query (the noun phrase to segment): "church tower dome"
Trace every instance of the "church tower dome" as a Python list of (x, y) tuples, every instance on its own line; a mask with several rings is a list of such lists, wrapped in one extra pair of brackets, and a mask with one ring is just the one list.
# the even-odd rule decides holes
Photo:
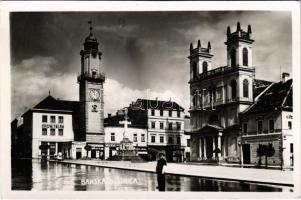
[(98, 51), (98, 46), (99, 44), (97, 40), (94, 36), (92, 30), (93, 30), (92, 23), (93, 22), (89, 21), (90, 26), (89, 30), (90, 28), (90, 32), (89, 34), (85, 39), (84, 46), (84, 50), (91, 51)]

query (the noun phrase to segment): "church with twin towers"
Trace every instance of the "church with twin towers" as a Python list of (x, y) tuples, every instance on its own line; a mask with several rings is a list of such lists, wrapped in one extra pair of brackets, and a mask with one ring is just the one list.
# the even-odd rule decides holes
[(227, 60), (226, 66), (214, 67), (212, 60), (213, 56), (210, 41), (207, 45), (202, 46), (200, 39), (195, 47), (191, 42), (189, 52), (190, 78), (189, 82), (190, 90), (190, 131), (191, 161), (206, 162), (222, 162), (248, 164), (257, 164), (260, 156), (257, 152), (260, 145), (265, 145), (274, 150), (274, 153), (269, 160), (262, 161), (269, 164), (278, 165), (292, 166), (293, 162), (293, 144), (291, 128), (292, 130), (292, 79), (289, 79), (289, 73), (283, 73), (282, 80), (278, 83), (255, 79), (255, 67), (253, 63), (253, 45), (255, 41), (252, 38), (252, 29), (250, 25), (244, 30), (238, 21), (235, 31), (228, 26), (225, 40)]

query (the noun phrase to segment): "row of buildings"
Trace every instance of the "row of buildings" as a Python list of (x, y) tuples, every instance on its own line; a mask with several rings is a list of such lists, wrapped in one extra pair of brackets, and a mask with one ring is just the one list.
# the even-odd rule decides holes
[[(127, 138), (132, 142), (137, 154), (145, 160), (155, 160), (159, 151), (165, 153), (169, 161), (182, 162), (186, 157), (190, 157), (187, 141), (189, 142), (189, 135), (184, 135), (184, 120), (188, 121), (184, 116), (184, 109), (176, 103), (171, 101), (162, 101), (156, 100), (138, 99), (127, 107), (128, 112), (127, 127), (125, 130), (125, 118), (121, 111), (125, 109), (124, 107), (114, 115), (109, 114), (104, 120), (104, 132), (102, 141), (97, 143), (88, 143), (87, 138), (81, 137), (80, 129), (79, 125), (80, 121), (80, 116), (78, 111), (80, 106), (79, 102), (71, 101), (58, 100), (49, 95), (39, 103), (21, 116), (12, 122), (12, 132), (13, 150), (14, 156), (24, 157), (41, 158), (43, 154), (53, 159), (60, 151), (66, 158), (77, 159), (86, 157), (104, 159), (108, 159), (117, 154), (122, 140), (126, 131)], [(88, 144), (93, 148), (87, 151), (85, 146)], [(50, 147), (44, 149), (41, 147), (46, 145)]]
[[(143, 99), (138, 99), (126, 107), (128, 117), (124, 117), (120, 111), (113, 115), (104, 116), (103, 86), (105, 79), (101, 62), (101, 53), (98, 48), (98, 41), (93, 35), (91, 26), (89, 35), (85, 40), (83, 49), (80, 53), (81, 57), (81, 73), (78, 77), (80, 101), (66, 101), (55, 99), (50, 95), (20, 117), (12, 122), (12, 151), (15, 156), (22, 152), (22, 156), (38, 158), (44, 155), (52, 157), (60, 152), (67, 158), (77, 159), (87, 156), (92, 158), (109, 159), (118, 153), (122, 141), (126, 134), (138, 155), (146, 160), (154, 160), (159, 152), (165, 152), (168, 161), (180, 161), (187, 160), (195, 162), (225, 162), (251, 164), (259, 163), (258, 149), (260, 145), (266, 145), (274, 149), (273, 155), (269, 155), (268, 164), (288, 166), (293, 166), (293, 142), (292, 123), (293, 119), (292, 94), (292, 79), (288, 79), (290, 74), (284, 73), (281, 82), (272, 82), (255, 79), (255, 68), (252, 62), (253, 42), (250, 24), (245, 32), (237, 22), (237, 28), (233, 32), (227, 27), (227, 39), (225, 43), (227, 50), (227, 66), (213, 67), (212, 60), (213, 56), (210, 42), (204, 47), (199, 40), (195, 48), (191, 43), (188, 57), (190, 62), (190, 96), (191, 104), (189, 110), (190, 118), (185, 118), (184, 108), (172, 101), (166, 101)], [(261, 164), (265, 164), (264, 158)], [(86, 145), (90, 147), (87, 151)]]
[(120, 144), (125, 135), (135, 149), (136, 154), (146, 160), (154, 160), (159, 151), (165, 153), (168, 161), (176, 161), (180, 162), (190, 157), (187, 145), (188, 135), (184, 135), (184, 109), (175, 102), (143, 99), (138, 99), (127, 107), (128, 115), (127, 119), (119, 111), (114, 115), (109, 114), (105, 119), (104, 112), (103, 85), (105, 81), (105, 77), (101, 63), (101, 58), (102, 54), (98, 47), (99, 43), (93, 35), (91, 25), (89, 35), (85, 38), (84, 47), (80, 52), (81, 60), (81, 72), (77, 79), (79, 84), (79, 101), (68, 101), (56, 99), (49, 95), (39, 103), (27, 111), (20, 117), (12, 121), (12, 156), (39, 158), (45, 156), (51, 159), (60, 153), (66, 158), (77, 159), (85, 157), (103, 159), (109, 159), (116, 155), (120, 149)]

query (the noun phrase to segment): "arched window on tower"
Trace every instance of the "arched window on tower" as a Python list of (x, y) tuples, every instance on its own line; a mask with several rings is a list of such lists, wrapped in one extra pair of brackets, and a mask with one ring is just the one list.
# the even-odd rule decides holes
[(246, 78), (243, 82), (243, 97), (247, 97), (248, 99), (249, 95), (249, 83), (247, 79)]
[(248, 66), (248, 52), (247, 48), (243, 48), (243, 66)]
[(232, 99), (235, 99), (236, 97), (236, 90), (237, 86), (236, 88), (237, 85), (235, 80), (232, 80), (231, 83), (231, 95)]
[(231, 55), (231, 67), (235, 67), (236, 65), (236, 50), (234, 49), (232, 49), (230, 53)]
[(193, 78), (197, 78), (197, 65), (195, 61), (193, 64)]
[(206, 73), (208, 70), (208, 64), (205, 60), (202, 65), (203, 71), (203, 73)]

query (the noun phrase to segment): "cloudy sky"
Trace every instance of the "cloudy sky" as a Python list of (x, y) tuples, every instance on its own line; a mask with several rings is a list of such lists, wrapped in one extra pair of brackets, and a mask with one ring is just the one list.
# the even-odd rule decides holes
[(214, 68), (226, 65), (226, 47), (224, 43), (226, 39), (226, 28), (229, 24), (231, 29), (235, 30), (237, 21), (241, 21), (241, 27), (246, 30), (248, 24), (251, 24), (255, 42), (253, 46), (253, 62), (256, 67), (256, 78), (274, 81), (279, 81), (281, 65), (282, 70), (290, 73), (292, 68), (291, 43), (291, 16), (289, 12), (250, 11), (238, 12), (132, 12), (60, 13), (13, 13), (10, 18), (11, 26), (12, 98), (12, 117), (16, 117), (45, 98), (50, 90), (53, 97), (68, 100), (79, 100), (78, 91), (77, 76), (80, 71), (80, 53), (84, 39), (89, 33), (87, 21), (91, 18), (94, 25), (93, 33), (100, 43), (100, 49), (103, 53), (103, 66), (107, 79), (104, 86), (105, 102), (105, 113), (115, 113), (117, 109), (127, 105), (138, 98), (148, 98), (166, 100), (172, 99), (180, 104), (187, 110), (189, 106), (189, 63), (188, 57), (190, 41), (196, 44), (199, 38), (204, 46), (210, 40), (212, 48)]

